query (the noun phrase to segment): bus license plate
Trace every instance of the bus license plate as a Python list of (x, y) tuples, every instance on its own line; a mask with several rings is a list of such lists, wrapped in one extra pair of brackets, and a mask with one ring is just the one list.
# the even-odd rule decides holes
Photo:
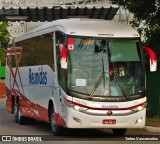
[(102, 123), (105, 124), (116, 124), (116, 120), (112, 119), (104, 119)]

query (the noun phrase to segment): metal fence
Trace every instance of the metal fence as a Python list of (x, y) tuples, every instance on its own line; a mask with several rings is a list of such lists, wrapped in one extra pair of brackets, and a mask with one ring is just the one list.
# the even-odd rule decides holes
[(155, 72), (154, 73), (148, 72), (147, 75), (147, 87), (146, 85), (147, 92), (146, 90), (147, 94), (147, 103), (148, 101), (147, 110), (147, 117), (151, 117), (160, 118), (160, 68)]

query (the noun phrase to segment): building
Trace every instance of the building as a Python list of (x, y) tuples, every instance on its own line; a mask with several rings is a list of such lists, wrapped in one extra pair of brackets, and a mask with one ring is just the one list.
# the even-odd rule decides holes
[[(50, 8), (54, 6), (64, 7), (70, 6), (73, 7), (80, 7), (85, 6), (93, 8), (94, 7), (108, 7), (112, 6), (110, 0), (0, 0), (0, 5), (1, 9), (3, 6), (5, 9), (10, 8), (15, 8), (15, 9), (19, 7), (24, 8), (30, 7), (33, 8), (37, 7), (39, 8), (46, 7)], [(19, 22), (10, 22), (10, 26), (9, 29), (8, 29), (12, 37), (15, 37), (20, 36), (29, 31), (47, 22), (40, 23), (42, 22), (29, 22), (21, 21)], [(129, 23), (133, 16), (127, 11), (123, 9), (120, 6), (119, 10), (114, 18), (114, 20), (116, 20), (124, 22)]]

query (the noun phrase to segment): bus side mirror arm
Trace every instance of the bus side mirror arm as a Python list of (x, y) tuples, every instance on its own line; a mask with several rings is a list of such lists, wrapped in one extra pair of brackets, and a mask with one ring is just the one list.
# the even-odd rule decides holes
[(149, 54), (150, 60), (150, 71), (153, 72), (157, 70), (157, 57), (155, 53), (151, 48), (144, 46), (144, 51)]

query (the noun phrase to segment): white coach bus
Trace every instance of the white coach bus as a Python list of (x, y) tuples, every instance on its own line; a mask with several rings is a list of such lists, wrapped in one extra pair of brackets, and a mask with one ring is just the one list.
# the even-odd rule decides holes
[[(136, 30), (125, 24), (119, 22), (102, 20), (88, 19), (80, 19), (71, 19), (57, 20), (42, 26), (20, 37), (14, 39), (7, 50), (6, 91), (7, 100), (6, 101), (6, 109), (13, 114), (16, 122), (23, 124), (26, 117), (42, 121), (49, 122), (52, 130), (54, 134), (61, 134), (64, 128), (111, 128), (114, 134), (124, 135), (128, 128), (143, 128), (145, 124), (146, 110), (145, 79), (144, 56), (144, 49), (141, 44), (139, 35)], [(156, 59), (153, 53), (151, 55), (151, 64), (156, 65)], [(146, 47), (146, 51), (152, 51)]]

